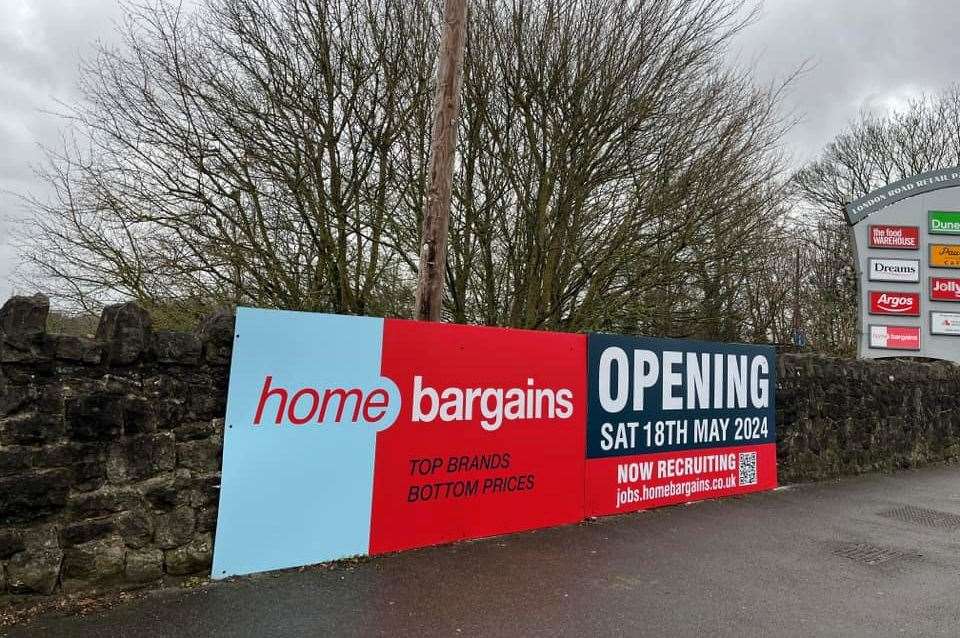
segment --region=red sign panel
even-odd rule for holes
[[[586,510],[589,515],[617,514],[658,506],[776,488],[777,484],[776,455],[776,414],[773,397],[776,386],[776,366],[772,347],[593,334],[588,337],[588,380],[586,488]]]
[[[930,299],[938,301],[960,302],[960,278],[934,277],[930,277]]]
[[[920,293],[913,292],[869,291],[870,314],[883,315],[920,316]]]
[[[401,408],[395,424],[377,434],[369,554],[375,554],[580,521],[583,517],[583,500],[586,336],[394,320],[385,320],[381,372],[400,388]]]
[[[915,250],[919,250],[919,227],[913,226],[887,225],[870,225],[868,229],[869,247],[873,248]]]
[[[898,326],[870,325],[869,344],[871,348],[898,350],[908,350],[915,351],[920,349],[920,328],[911,326]]]

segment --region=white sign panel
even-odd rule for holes
[[[919,282],[920,278],[920,260],[877,258],[869,258],[869,281]]]
[[[960,336],[960,313],[933,311],[930,314],[930,326],[931,334],[942,335]]]

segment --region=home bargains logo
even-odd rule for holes
[[[910,292],[870,291],[869,295],[870,301],[870,314],[883,315],[919,316],[920,310],[920,293]]]
[[[868,231],[869,247],[874,248],[892,249],[919,250],[919,228],[915,226],[883,225],[870,225]]]
[[[915,351],[920,349],[920,328],[911,326],[893,326],[871,325],[869,337],[871,348]]]
[[[960,278],[930,277],[930,300],[941,301],[956,302],[960,301]]]

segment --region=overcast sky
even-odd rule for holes
[[[955,69],[960,67],[960,49],[956,44],[956,26],[960,20],[960,4],[955,0],[767,0],[758,21],[736,40],[736,57],[754,66],[758,79],[765,82],[784,77],[806,62],[809,68],[786,97],[786,106],[802,118],[787,139],[787,149],[796,164],[813,156],[862,109],[892,109],[921,92],[938,90],[956,79]],[[62,122],[45,112],[57,108],[56,100],[73,100],[79,57],[89,54],[92,42],[109,38],[120,13],[117,0],[0,0],[0,302],[12,292],[11,275],[17,259],[8,239],[12,221],[25,215],[17,200],[2,191],[44,193],[33,177],[31,165],[40,160],[39,145],[55,145]]]

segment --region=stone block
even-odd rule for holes
[[[58,544],[56,530],[50,526],[33,530],[24,534],[25,549],[11,557],[7,564],[7,585],[10,592],[20,594],[49,594],[53,592],[58,582],[63,553]]]
[[[65,507],[73,476],[68,470],[56,469],[45,471],[30,471],[17,476],[0,479],[0,524],[33,521],[58,512]]]
[[[208,533],[199,536],[186,545],[165,552],[165,558],[166,572],[171,575],[184,576],[208,571],[212,563],[212,535]]]
[[[196,334],[170,331],[159,331],[155,333],[154,346],[154,352],[156,359],[159,363],[187,365],[196,365],[200,363],[203,351],[202,342]]]
[[[217,505],[219,501],[220,485],[221,476],[219,472],[218,473],[194,478],[189,487],[193,494],[191,500],[191,504],[195,507],[204,507],[212,505]]]
[[[66,407],[66,422],[70,437],[77,441],[108,441],[118,439],[123,432],[124,418],[124,401],[122,396],[103,394],[86,394],[68,401]]]
[[[128,435],[139,434],[144,434],[156,432],[159,420],[159,416],[155,405],[143,397],[131,397],[127,396],[124,402],[124,434]]]
[[[197,509],[196,514],[196,532],[201,533],[208,532],[212,533],[216,531],[216,525],[217,521],[218,509],[216,505],[212,505]]]
[[[5,416],[22,410],[34,402],[39,398],[39,390],[35,383],[17,384],[7,378],[0,369],[0,416]]]
[[[124,575],[129,582],[138,583],[143,583],[158,580],[163,576],[163,570],[164,556],[162,551],[158,549],[146,549],[141,551],[131,550],[127,551]]]
[[[104,362],[110,365],[128,365],[134,363],[151,348],[153,339],[152,322],[148,312],[134,303],[123,303],[107,306],[102,312],[96,335],[98,341],[103,342],[104,354]]]
[[[75,518],[82,519],[104,516],[126,510],[137,509],[143,505],[142,497],[136,490],[130,487],[112,487],[108,486],[93,492],[72,495],[68,503],[68,509]]]
[[[93,365],[101,363],[103,346],[94,339],[68,335],[48,335],[54,358],[61,360]]]
[[[165,549],[172,549],[188,543],[193,536],[195,527],[195,519],[193,510],[189,507],[183,506],[177,508],[170,512],[157,516],[155,524],[155,541],[158,547]]]
[[[94,484],[105,477],[105,461],[107,450],[102,445],[86,443],[66,443],[42,448],[35,454],[34,463],[35,467],[50,468],[63,467],[73,470],[75,483],[73,488],[83,491],[96,488],[84,487],[90,484]]]
[[[191,441],[199,439],[207,439],[213,436],[222,436],[223,427],[221,419],[208,420],[189,422],[178,426],[173,429],[178,442]]]
[[[234,335],[235,318],[231,310],[221,309],[202,320],[198,328],[197,335],[203,345],[203,358],[205,362],[215,365],[229,365],[231,359]]]
[[[118,515],[116,523],[118,532],[128,547],[139,549],[147,547],[153,541],[153,522],[151,516],[142,509],[125,511]]]
[[[65,426],[62,416],[31,411],[20,413],[0,419],[0,443],[7,445],[34,445],[56,441],[65,435]]]
[[[202,473],[218,472],[220,470],[222,445],[218,438],[210,438],[176,443],[177,466]]]
[[[172,477],[157,477],[143,482],[139,488],[145,499],[154,508],[160,510],[168,510],[174,508],[179,504],[183,504],[187,501],[181,497]]]
[[[191,419],[209,420],[225,413],[225,397],[221,397],[212,386],[195,388],[191,393],[186,404],[187,414]]]
[[[7,300],[0,309],[0,333],[7,337],[22,337],[31,338],[45,334],[50,305],[47,297],[41,294],[36,294],[30,297],[24,296],[14,296]]]
[[[100,518],[83,520],[64,526],[61,531],[62,544],[64,547],[82,544],[109,536],[116,531],[116,525],[112,517],[102,517]]]
[[[0,560],[4,560],[19,552],[24,551],[25,547],[22,531],[17,529],[0,529]]]
[[[33,462],[34,450],[30,448],[20,447],[8,447],[4,448],[0,447],[0,477],[8,476],[24,472],[30,469]]]
[[[121,539],[114,536],[93,541],[65,549],[61,576],[64,591],[71,592],[114,584],[120,581],[124,573],[126,551]]]
[[[108,480],[112,483],[124,483],[142,480],[174,469],[176,462],[176,446],[174,437],[170,432],[144,435],[133,437],[127,437],[111,445],[106,467]]]

